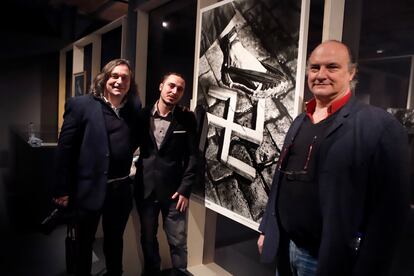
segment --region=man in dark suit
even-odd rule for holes
[[[158,218],[160,211],[163,218],[163,225],[170,248],[171,259],[174,271],[177,275],[185,273],[187,265],[187,209],[192,186],[195,182],[197,169],[196,120],[194,114],[177,105],[184,93],[185,81],[179,73],[170,73],[164,76],[159,86],[160,98],[154,105],[144,108],[140,113],[139,119],[142,136],[140,143],[140,155],[136,165],[136,201],[141,223],[141,241],[144,257],[144,275],[157,275],[160,270],[160,258],[157,238]]]
[[[104,251],[106,262],[107,275],[122,275],[123,234],[132,206],[132,199],[131,182],[129,175],[136,140],[132,126],[136,124],[136,119],[140,106],[137,89],[133,77],[133,71],[128,61],[123,59],[116,59],[105,65],[101,73],[97,75],[91,88],[91,94],[68,99],[65,107],[64,120],[59,138],[57,150],[57,174],[58,178],[53,192],[56,204],[63,206],[72,206],[75,211],[76,228],[79,245],[76,261],[76,275],[90,275],[92,259],[92,247],[101,214],[104,237]]]
[[[269,262],[276,258],[279,275],[330,276],[342,276],[390,275],[390,270],[398,237],[409,210],[408,159],[408,138],[406,132],[397,120],[383,110],[357,101],[351,94],[351,90],[356,71],[349,48],[339,41],[326,41],[315,48],[308,61],[308,85],[314,97],[306,106],[306,111],[295,119],[286,136],[274,177],[267,207],[259,228],[261,234],[257,243],[263,260]]]

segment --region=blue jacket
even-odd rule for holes
[[[341,109],[328,129],[317,156],[318,160],[317,176],[319,188],[320,207],[322,218],[322,236],[319,250],[318,275],[328,276],[355,275],[361,276],[372,275],[388,275],[397,239],[409,212],[409,158],[408,137],[406,131],[396,119],[381,109],[358,102],[354,97]],[[270,262],[277,256],[282,237],[280,233],[276,210],[280,176],[279,172],[275,172],[267,206],[259,228],[265,235],[261,260]],[[294,121],[285,138],[284,149],[292,143],[306,115],[301,113]],[[355,238],[362,234],[362,241],[357,252],[353,250]]]

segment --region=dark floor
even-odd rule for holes
[[[0,276],[66,276],[73,275],[66,272],[64,240],[66,235],[66,225],[60,225],[54,231],[47,235],[34,230],[26,231],[8,231],[7,235],[2,235],[0,246]],[[97,276],[102,276],[105,272],[104,258],[102,252],[102,239],[96,239],[94,246],[94,253],[92,271],[92,275]],[[160,276],[169,276],[173,275],[172,270],[163,270]]]
[[[64,242],[64,238],[66,234],[66,227],[60,224],[51,234],[47,235],[34,231],[25,231],[21,228],[19,232],[15,229],[7,231],[1,230],[0,249],[0,275],[10,276],[67,276],[65,267]],[[406,230],[403,234],[403,241],[400,245],[393,268],[392,276],[414,276],[414,212],[413,212],[407,226]],[[102,241],[98,239],[96,243],[95,251],[97,255],[93,267],[93,275],[101,275],[104,271],[104,265],[103,258],[100,254]],[[227,267],[228,271],[238,276],[249,275],[245,273],[238,273],[235,271],[247,271],[249,270],[240,270],[240,263],[235,260],[227,260],[226,263],[238,263],[238,268]],[[233,259],[238,257],[232,254]],[[168,276],[168,271],[163,274]],[[220,255],[218,251],[217,256]]]
[[[0,269],[0,275],[25,276],[67,276],[65,268],[64,243],[64,239],[66,232],[66,227],[60,226],[48,236],[41,233],[28,233],[12,234],[6,238],[3,236],[1,244]],[[404,239],[398,252],[397,258],[393,268],[392,276],[410,276],[414,275],[414,256],[413,252],[414,244],[414,228],[412,227],[404,234]],[[93,269],[94,275],[101,275],[104,271],[104,265],[102,260],[102,256],[98,256],[99,260],[95,260]],[[163,274],[168,276],[168,271]],[[411,227],[413,224],[411,220]]]
[[[64,237],[66,233],[66,228],[62,226],[63,227],[59,227],[48,236],[38,232],[22,232],[18,233],[16,232],[9,233],[6,238],[3,234],[2,242],[0,275],[27,276],[31,275],[36,276],[51,276],[66,275],[65,265],[64,244]]]

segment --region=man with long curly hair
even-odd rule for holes
[[[65,107],[64,120],[59,138],[57,152],[57,180],[53,191],[55,203],[64,207],[71,206],[75,211],[76,234],[79,245],[75,260],[76,266],[75,271],[76,275],[90,275],[91,271],[93,242],[101,215],[104,237],[104,251],[106,262],[107,275],[122,275],[123,234],[132,206],[131,182],[129,175],[136,140],[133,126],[135,122],[136,113],[141,107],[132,69],[128,61],[123,59],[115,59],[106,64],[94,80],[89,94],[68,99]]]

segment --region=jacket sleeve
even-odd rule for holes
[[[371,169],[372,185],[370,189],[369,199],[371,203],[368,207],[361,245],[355,265],[353,273],[354,276],[372,275],[390,275],[390,270],[398,239],[401,235],[409,210],[409,158],[408,137],[406,131],[397,120],[390,120],[382,132],[380,140],[374,155],[374,164]]]
[[[265,229],[267,228],[267,224],[270,216],[274,216],[275,208],[275,203],[277,184],[275,183],[280,175],[276,171],[273,177],[271,189],[266,207],[258,229],[261,234],[265,234]]]
[[[277,192],[277,184],[279,177],[279,173],[275,170],[274,174],[266,208],[260,223],[258,230],[263,234],[265,234],[265,229],[267,228],[267,224],[270,216],[274,217]],[[280,151],[280,155],[285,150],[289,143],[293,142],[293,134],[296,130],[295,129],[300,125],[302,121],[305,116],[303,113],[298,116],[295,119],[292,123],[285,137],[283,145]],[[277,162],[279,164],[281,156],[279,156]],[[277,171],[277,166],[276,169]]]
[[[192,187],[196,182],[199,163],[199,159],[198,142],[196,130],[197,130],[197,126],[196,119],[193,112],[185,112],[187,116],[187,130],[188,134],[187,137],[186,150],[188,157],[185,162],[185,167],[181,183],[177,190],[178,193],[188,198],[190,197]]]
[[[57,175],[52,192],[54,197],[69,195],[73,192],[76,176],[75,172],[80,145],[80,123],[76,113],[78,113],[76,104],[73,99],[69,99],[65,105],[64,120],[59,136],[56,157],[56,173]]]

